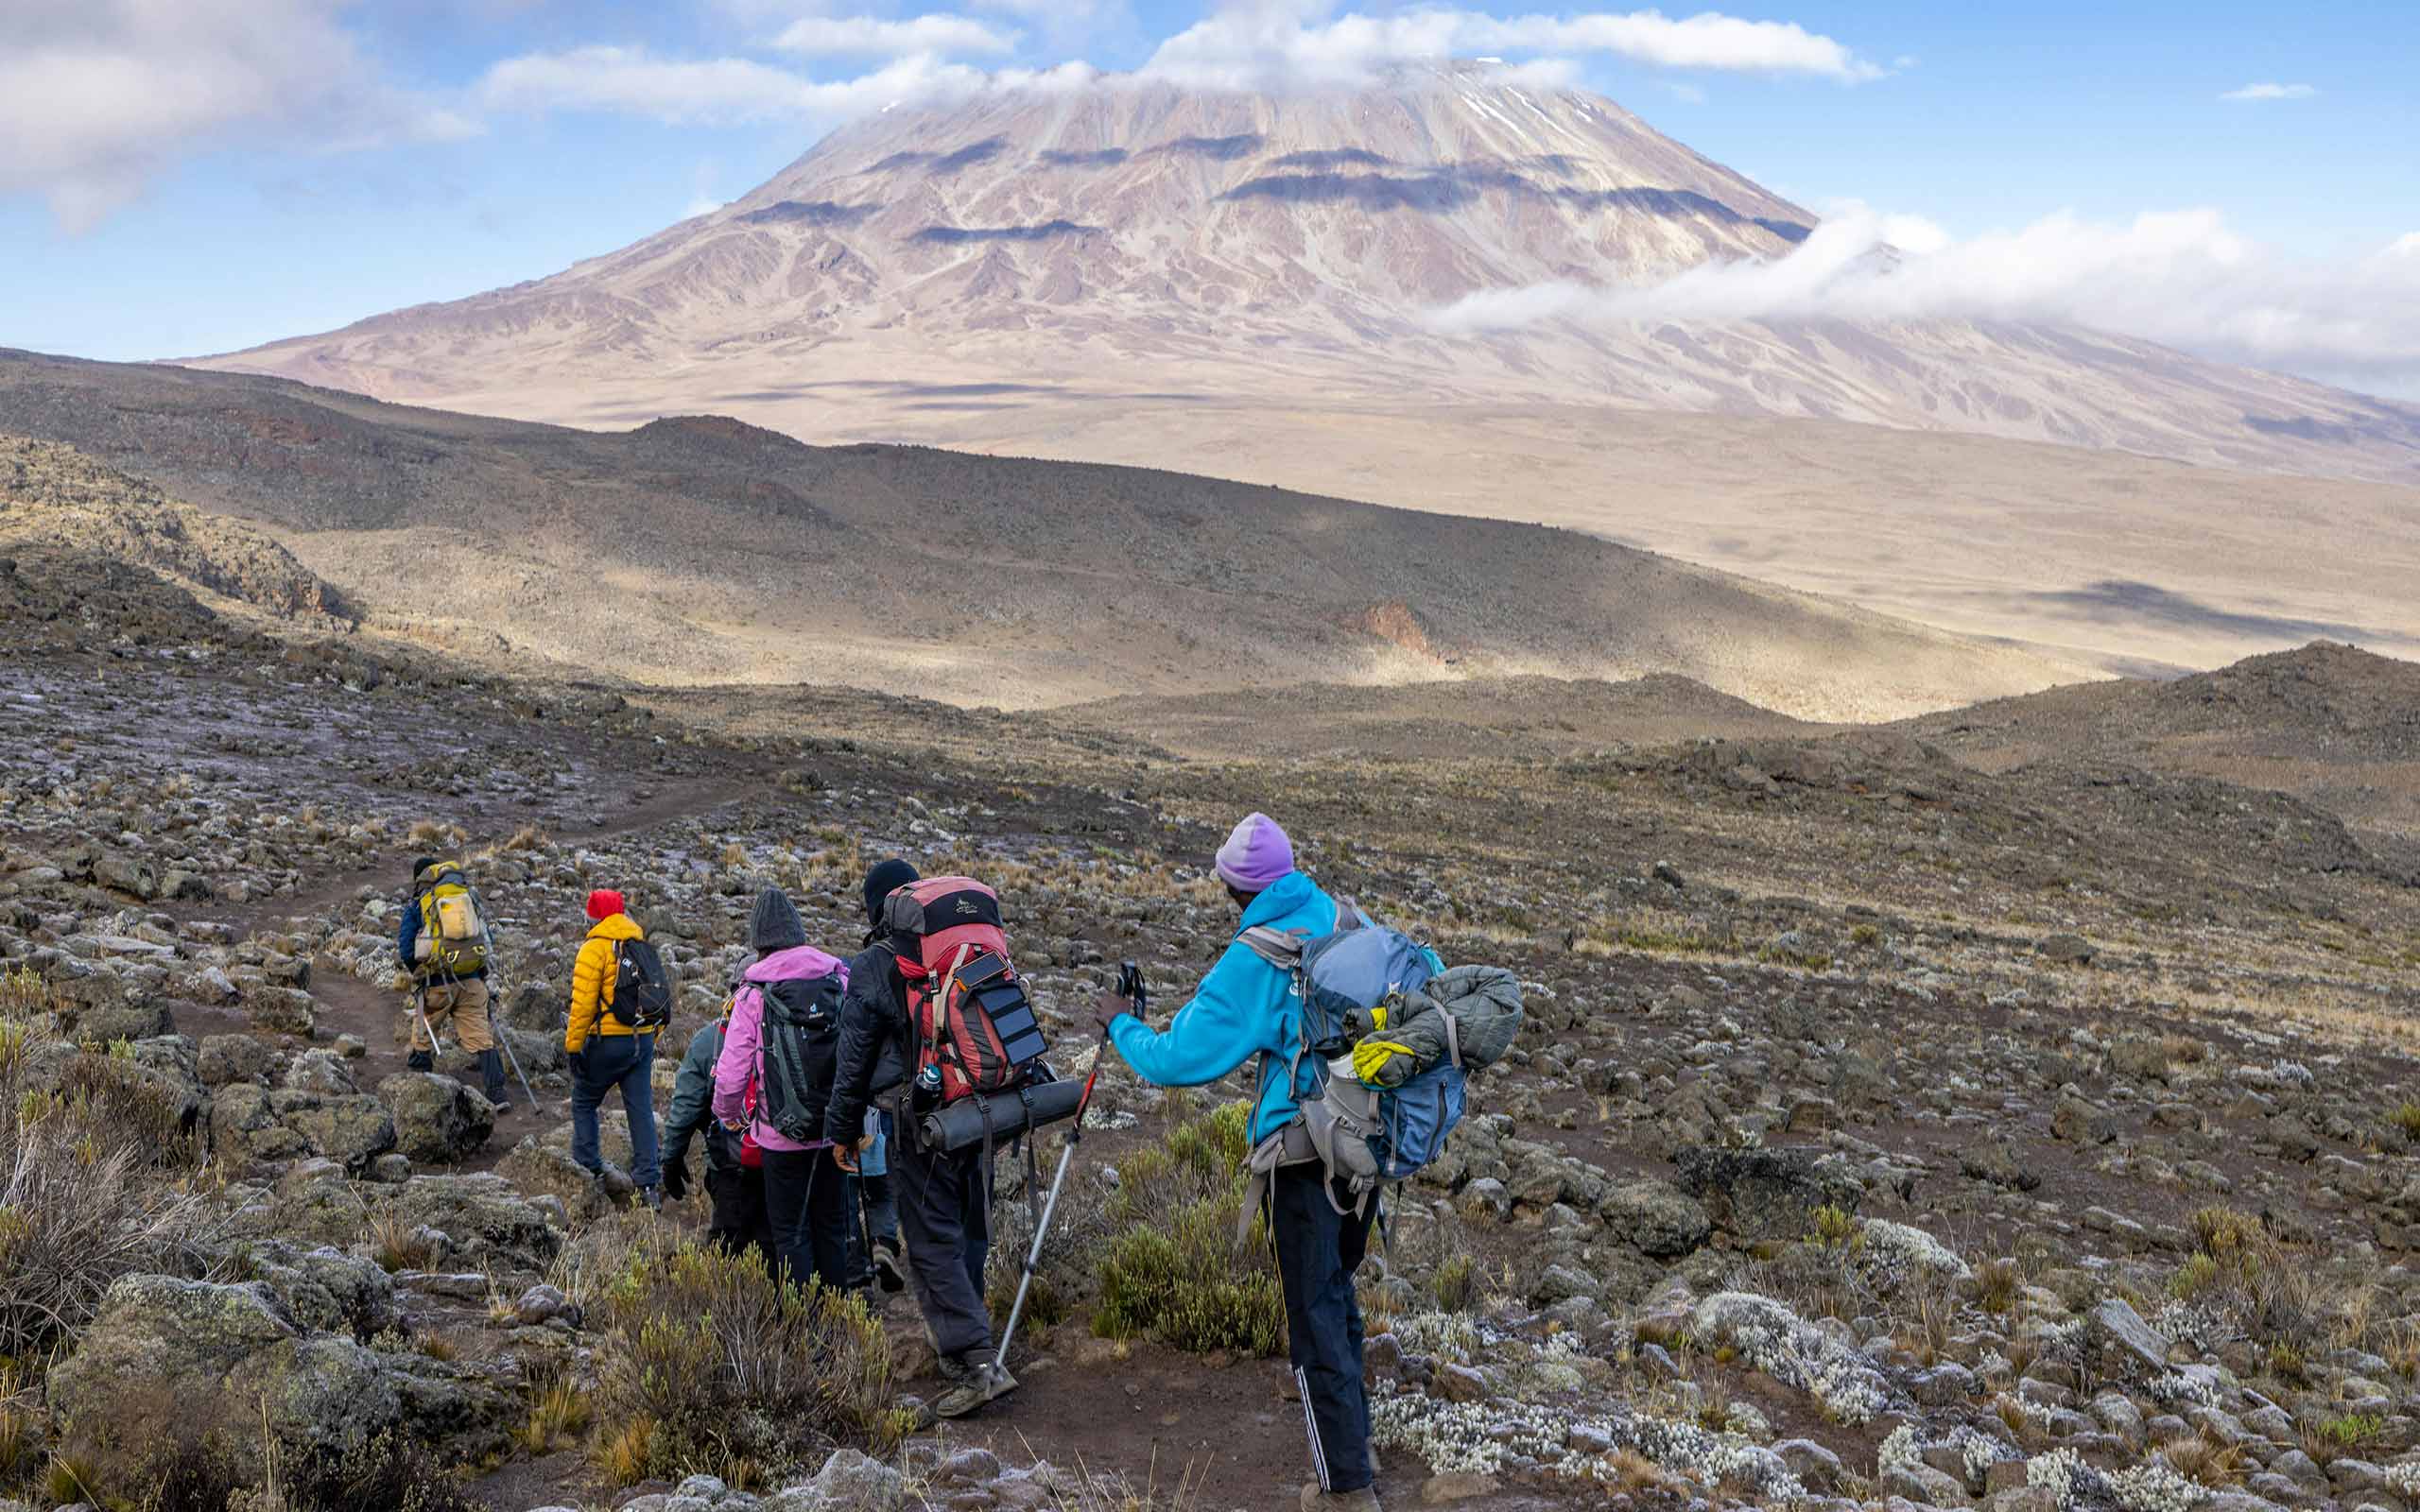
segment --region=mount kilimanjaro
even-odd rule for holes
[[[2106,334],[2040,325],[1549,321],[1516,332],[1454,337],[1438,330],[1433,313],[1467,294],[1556,283],[1606,286],[1663,277],[1711,262],[1784,256],[1816,218],[1593,94],[1535,88],[1481,64],[1419,70],[1365,92],[1249,95],[1111,78],[1083,89],[999,93],[948,105],[894,109],[835,133],[738,201],[546,279],[205,361],[391,398],[575,423],[622,425],[681,409],[716,408],[815,439],[911,435],[959,444],[1000,440],[986,417],[1084,403],[1171,406],[1239,400],[1354,406],[1565,404],[1852,421],[2111,448],[2222,465],[2405,480],[2420,476],[2420,419],[2392,405]]]

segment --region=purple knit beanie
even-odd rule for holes
[[[1240,892],[1260,893],[1296,869],[1291,844],[1284,830],[1265,814],[1254,813],[1239,823],[1216,855],[1215,866],[1219,877]]]

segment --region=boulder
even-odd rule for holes
[[[1715,1227],[1746,1240],[1795,1240],[1810,1231],[1814,1211],[1826,1206],[1853,1211],[1861,1198],[1862,1189],[1839,1158],[1810,1147],[1796,1146],[1753,1149],[1730,1149],[1701,1145],[1683,1148],[1675,1156],[1678,1190],[1701,1201]]]
[[[1714,1228],[1705,1206],[1667,1181],[1641,1178],[1617,1183],[1608,1189],[1597,1208],[1615,1239],[1653,1259],[1673,1261],[1694,1252],[1709,1239]]]
[[[94,1006],[77,1015],[72,1033],[79,1042],[95,1045],[169,1035],[175,1032],[172,1015],[167,1001],[136,994],[124,1001]]]
[[[276,1240],[256,1243],[251,1252],[252,1277],[273,1292],[287,1315],[304,1329],[345,1333],[364,1341],[398,1321],[393,1280],[375,1262],[328,1246],[306,1249]]]
[[[456,1163],[484,1146],[493,1129],[494,1110],[486,1099],[454,1079],[425,1073],[406,1072],[390,1075],[378,1083],[377,1097],[392,1114],[398,1150],[417,1164]]]
[[[344,1057],[332,1049],[319,1047],[303,1051],[287,1068],[283,1078],[283,1087],[331,1097],[357,1095],[360,1091]]]
[[[450,1242],[451,1253],[474,1266],[503,1265],[525,1270],[543,1270],[560,1249],[564,1236],[548,1222],[544,1212],[501,1177],[492,1173],[438,1176],[418,1174],[397,1186],[381,1189],[376,1200],[406,1230],[424,1227],[441,1231]]]
[[[200,1079],[207,1087],[219,1088],[237,1082],[267,1083],[275,1074],[278,1058],[276,1051],[267,1043],[248,1034],[220,1034],[204,1037],[200,1041],[197,1065]]]
[[[903,1472],[855,1449],[835,1450],[812,1480],[773,1494],[762,1503],[762,1512],[901,1512],[909,1501]]]
[[[71,1355],[51,1369],[45,1388],[68,1451],[122,1483],[138,1484],[156,1469],[164,1453],[189,1448],[219,1455],[247,1485],[262,1480],[264,1439],[279,1444],[282,1455],[332,1460],[359,1451],[401,1421],[401,1400],[373,1353],[349,1339],[304,1332],[288,1316],[271,1290],[259,1282],[231,1285],[137,1274],[115,1281]]]
[[[2109,1373],[2135,1379],[2156,1379],[2168,1374],[2168,1342],[2143,1320],[2134,1308],[2122,1298],[2109,1297],[2094,1308],[2088,1318],[2090,1340],[2100,1352]]]
[[[312,1152],[340,1162],[350,1175],[362,1175],[375,1159],[394,1149],[398,1141],[397,1127],[387,1108],[376,1098],[359,1094],[321,1098],[314,1094],[283,1090],[269,1094],[270,1107],[280,1109],[282,1123],[308,1140]]]

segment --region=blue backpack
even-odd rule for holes
[[[1260,958],[1292,977],[1303,1015],[1303,1048],[1285,1071],[1301,1094],[1303,1062],[1310,1060],[1315,1094],[1301,1099],[1299,1118],[1263,1140],[1251,1156],[1252,1187],[1243,1208],[1239,1234],[1247,1230],[1271,1171],[1281,1165],[1321,1160],[1329,1172],[1329,1201],[1341,1212],[1364,1212],[1381,1188],[1407,1179],[1438,1158],[1465,1108],[1465,1073],[1458,1052],[1395,1088],[1367,1087],[1354,1075],[1349,1059],[1353,1045],[1376,1025],[1374,1010],[1385,1005],[1392,1014],[1443,970],[1434,953],[1407,935],[1374,921],[1348,901],[1340,901],[1337,932],[1320,939],[1264,927],[1245,931],[1239,939]],[[1352,1204],[1339,1203],[1335,1189],[1340,1185],[1355,1196]],[[1264,1077],[1275,1069],[1272,1056],[1263,1065]]]

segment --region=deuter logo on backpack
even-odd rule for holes
[[[424,872],[426,880],[417,901],[421,925],[413,947],[417,971],[424,976],[472,976],[487,968],[491,938],[475,895],[458,865],[448,864]]]
[[[907,981],[919,1086],[937,1083],[931,1106],[945,1106],[967,1096],[1010,1091],[1026,1081],[1047,1048],[1034,1007],[1009,954],[995,892],[969,877],[929,878],[894,892],[886,902],[883,919],[897,942],[902,977]]]
[[[818,977],[778,980],[755,988],[762,994],[760,1078],[757,1116],[786,1139],[802,1145],[820,1141],[824,1100],[829,1091],[832,1056],[842,992],[842,977],[837,972]]]
[[[659,953],[653,945],[643,938],[614,941],[615,970],[613,992],[605,1008],[616,1021],[642,1034],[665,1028],[670,1022],[673,995],[671,985]]]

